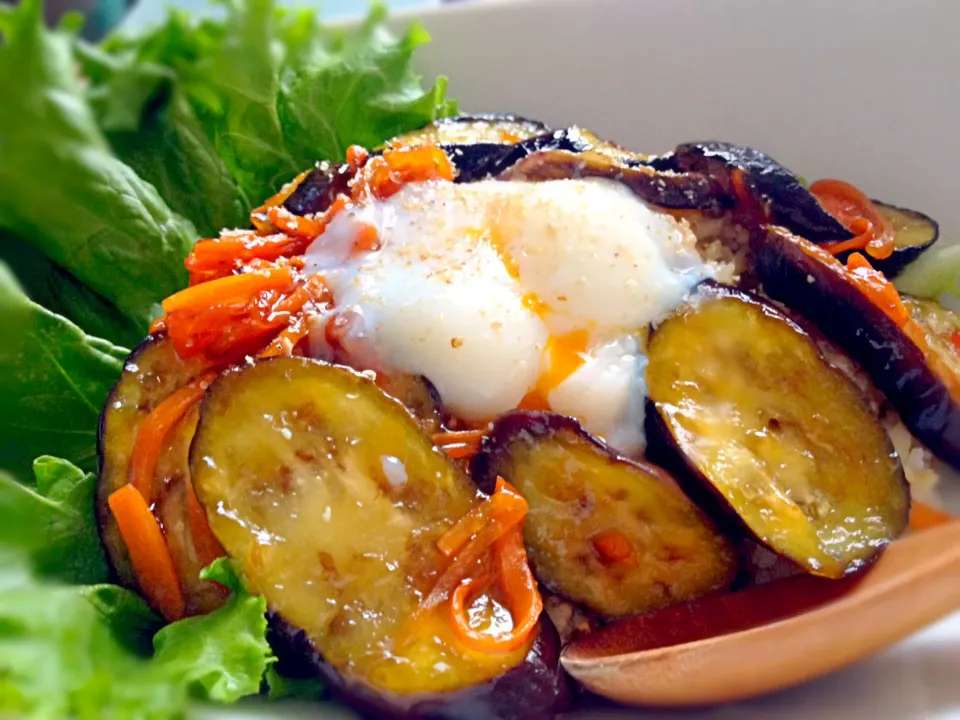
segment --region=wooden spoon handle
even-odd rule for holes
[[[682,612],[696,629],[684,636],[670,629],[665,613],[673,611],[672,623],[675,630],[680,610],[674,608],[608,628],[566,648],[562,660],[567,671],[594,692],[631,704],[670,706],[700,705],[739,699],[784,688],[826,674],[865,657],[960,608],[960,521],[955,521],[893,543],[872,568],[840,582],[808,577],[792,578],[719,598],[709,598],[683,606]],[[768,624],[757,624],[756,618],[770,612],[767,601],[789,598],[794,597]]]

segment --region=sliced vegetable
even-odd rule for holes
[[[158,460],[164,448],[165,442],[172,429],[181,420],[188,410],[199,402],[209,385],[216,377],[216,373],[206,373],[170,395],[152,410],[138,430],[131,457],[130,482],[141,494],[149,505],[153,503],[154,489],[154,477]]]
[[[823,250],[781,228],[767,225],[751,239],[757,266],[757,271],[767,293],[807,318],[863,368],[897,411],[910,432],[934,453],[955,467],[960,466],[960,382],[954,369],[949,348],[944,358],[942,344],[912,316],[920,309],[909,312],[893,286],[881,274],[862,266],[852,272]]]
[[[162,530],[142,495],[131,485],[124,485],[108,497],[108,505],[116,521],[120,534],[129,553],[141,587],[152,605],[158,609],[167,621],[172,622],[182,619],[184,611],[184,599],[176,569],[165,541]]]
[[[814,242],[826,242],[848,240],[853,236],[817,199],[803,184],[798,177],[767,155],[757,150],[722,142],[692,142],[679,145],[674,152],[659,162],[687,172],[703,173],[718,180],[730,195],[735,196],[741,209],[749,211],[760,209],[759,217],[749,217],[752,222],[769,222],[782,225]]]
[[[811,573],[837,579],[863,566],[906,528],[910,497],[901,465],[883,428],[851,380],[824,361],[814,341],[774,307],[752,295],[713,284],[703,284],[691,301],[655,329],[649,342],[647,378],[651,407],[647,414],[650,458],[664,458],[670,466],[686,466],[688,478],[701,484],[731,510],[747,530],[775,552],[784,555]]]
[[[932,246],[939,239],[939,224],[928,216],[918,211],[901,208],[874,200],[873,202],[880,214],[884,216],[894,231],[894,253],[886,259],[871,259],[873,266],[889,277],[895,276]]]
[[[486,491],[499,475],[514,485],[531,506],[524,527],[524,537],[537,578],[551,591],[564,596],[607,618],[614,618],[644,612],[723,589],[731,583],[737,566],[733,549],[702,512],[688,499],[661,469],[623,459],[588,434],[571,418],[556,414],[518,411],[498,418],[472,465],[472,478]]]
[[[810,192],[817,198],[821,205],[845,227],[853,237],[847,240],[825,244],[824,248],[833,254],[857,250],[863,251],[872,259],[885,260],[894,253],[894,230],[887,218],[863,192],[849,183],[837,180],[824,179],[817,181],[810,186]]]
[[[241,562],[252,589],[265,595],[274,614],[275,631],[288,645],[286,652],[329,681],[331,687],[347,700],[370,711],[461,718],[469,705],[499,717],[534,717],[549,714],[563,693],[555,668],[556,651],[548,631],[535,631],[523,646],[506,654],[479,655],[459,641],[450,620],[449,593],[432,605],[427,601],[466,549],[451,560],[438,547],[438,541],[480,501],[469,479],[432,445],[407,412],[366,377],[342,367],[291,357],[262,360],[223,374],[207,393],[191,455],[193,483],[215,534],[230,556]],[[525,692],[512,698],[517,707],[506,710],[502,683],[516,684],[523,677]]]
[[[139,445],[141,430],[170,397],[185,393],[195,395],[193,390],[184,390],[207,382],[205,366],[198,361],[180,359],[168,337],[160,336],[147,338],[128,358],[120,378],[109,397],[100,420],[99,438],[100,474],[97,492],[97,509],[101,537],[120,584],[147,594],[133,565],[128,548],[108,504],[109,497],[134,479],[135,448]],[[190,507],[189,449],[197,419],[196,409],[185,408],[179,421],[161,423],[165,429],[161,437],[151,437],[150,446],[154,469],[151,473],[140,464],[140,485],[150,484],[153,510],[163,527],[167,545],[184,595],[186,615],[202,614],[221,606],[224,600],[223,592],[216,584],[200,579],[200,571],[223,552],[210,542],[209,529],[203,528],[200,519]]]
[[[421,129],[402,134],[388,141],[388,146],[393,147],[432,144],[467,144],[484,143],[515,144],[528,138],[548,132],[549,128],[541,122],[507,114],[480,114],[478,115],[461,115],[439,119]]]
[[[663,208],[685,210],[699,210],[715,214],[732,205],[732,196],[714,179],[704,174],[664,172],[647,165],[633,162],[593,146],[588,140],[583,140],[583,150],[528,147],[523,142],[516,146],[517,157],[503,162],[503,168],[498,175],[499,179],[536,181],[585,177],[604,177],[622,182],[642,200]]]

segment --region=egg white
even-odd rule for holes
[[[587,331],[590,337],[579,368],[548,391],[550,408],[573,417],[625,453],[636,454],[643,449],[644,355],[635,333],[676,307],[691,287],[712,273],[695,252],[690,232],[670,216],[646,205],[620,183],[602,179],[574,179],[533,183],[493,181],[459,184],[438,181],[408,185],[386,201],[369,201],[339,214],[306,253],[307,272],[322,272],[334,296],[335,313],[350,313],[360,363],[383,371],[397,370],[424,375],[435,385],[448,411],[465,420],[482,423],[516,407],[549,371],[548,338],[573,331]],[[371,252],[352,254],[353,242],[363,224],[376,227],[381,247]]]

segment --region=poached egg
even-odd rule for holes
[[[310,341],[314,351],[322,355],[327,324],[333,319],[343,331],[339,342],[357,368],[422,374],[435,386],[447,410],[467,423],[483,424],[516,407],[549,409],[577,418],[584,427],[627,455],[643,452],[645,331],[649,324],[677,307],[691,287],[713,273],[695,250],[695,240],[686,225],[641,201],[623,184],[600,178],[532,182],[487,180],[463,185],[441,180],[410,184],[386,200],[369,199],[339,213],[306,251],[306,271],[322,274],[333,296],[333,317],[319,317]]]

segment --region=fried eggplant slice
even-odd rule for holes
[[[701,173],[680,173],[659,170],[644,164],[631,162],[612,153],[588,145],[584,150],[546,148],[534,151],[504,163],[505,167],[497,176],[503,180],[539,181],[557,179],[599,177],[616,180],[626,185],[643,201],[663,208],[677,210],[696,210],[716,216],[733,205],[733,198],[717,180]]]
[[[126,360],[123,373],[108,398],[101,416],[98,441],[100,468],[96,507],[102,540],[115,573],[123,586],[140,590],[136,574],[107,500],[113,492],[130,481],[130,461],[137,433],[151,411],[165,399],[201,374],[204,369],[197,361],[179,359],[171,341],[162,335],[148,337]],[[190,521],[190,479],[188,457],[197,415],[193,412],[184,417],[171,432],[158,459],[155,476],[154,511],[162,525],[169,550],[180,579],[188,615],[203,614],[220,607],[225,599],[223,589],[217,584],[200,579],[199,574],[209,559],[208,554],[194,544]]]
[[[437,120],[421,129],[395,137],[386,144],[391,147],[431,144],[449,144],[462,145],[480,143],[489,143],[511,145],[550,131],[544,123],[510,114],[476,114],[474,115],[461,115]]]
[[[702,173],[718,180],[732,194],[736,195],[733,173],[741,173],[742,189],[750,192],[763,211],[765,221],[782,225],[814,242],[826,242],[850,239],[853,235],[822,206],[815,196],[805,187],[798,177],[767,155],[757,150],[724,142],[711,141],[683,143],[672,152],[671,160],[680,171]]]
[[[378,389],[372,380],[349,369],[303,358],[277,357],[225,372],[208,390],[190,454],[195,488],[214,532],[230,556],[240,561],[252,590],[266,596],[276,634],[295,645],[296,653],[348,701],[382,713],[432,717],[546,717],[563,696],[555,643],[548,631],[536,630],[526,645],[505,655],[476,653],[461,643],[450,624],[447,604],[419,613],[420,603],[450,562],[437,548],[437,541],[480,500],[471,480],[440,452],[401,405]],[[507,709],[490,689],[500,683],[517,685],[519,676],[528,694],[513,692],[514,705]]]
[[[649,451],[651,459],[672,455],[685,463],[691,477],[713,492],[760,542],[814,574],[837,579],[863,566],[905,530],[909,509],[909,493],[903,469],[883,428],[852,381],[826,362],[811,338],[772,305],[747,293],[705,282],[685,305],[654,329],[648,349],[647,381],[650,401],[647,416]]]
[[[757,273],[767,294],[807,319],[859,364],[889,401],[912,434],[936,455],[956,468],[960,468],[960,379],[951,363],[945,361],[925,340],[921,325],[899,324],[858,288],[842,264],[823,250],[777,226],[765,226],[753,235],[751,242]]]
[[[872,259],[873,266],[889,277],[894,277],[933,245],[939,239],[939,224],[928,216],[918,211],[898,207],[874,200],[874,204],[892,225],[894,232],[894,250],[891,256],[882,260]]]
[[[545,587],[604,617],[611,619],[646,612],[724,589],[732,582],[737,567],[733,547],[665,472],[654,466],[623,459],[582,429],[575,419],[554,413],[517,411],[498,418],[472,465],[470,474],[482,489],[491,491],[499,475],[516,487],[530,505],[523,534],[535,575]]]

